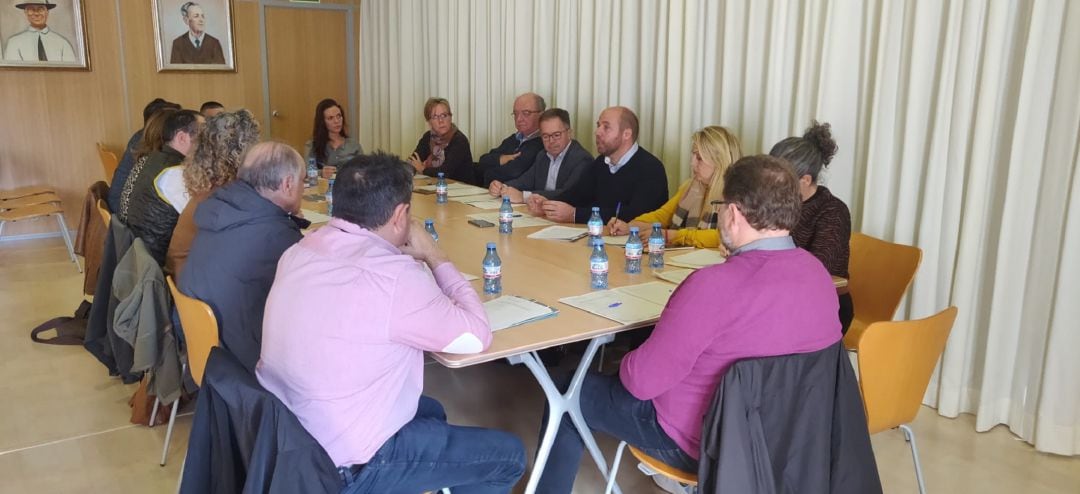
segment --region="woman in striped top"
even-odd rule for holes
[[[801,137],[790,137],[782,140],[771,149],[770,154],[787,160],[793,166],[796,176],[800,178],[800,192],[803,200],[798,224],[791,233],[797,246],[808,251],[820,260],[831,274],[839,277],[848,278],[849,245],[851,232],[851,218],[847,205],[818,182],[820,172],[827,167],[837,150],[837,145],[831,135],[829,124],[814,121]],[[843,333],[847,331],[853,317],[853,305],[851,297],[844,287],[838,291],[840,304],[839,315]]]

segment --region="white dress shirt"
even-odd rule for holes
[[[48,62],[61,62],[74,63],[78,61],[71,44],[62,36],[52,31],[47,27],[40,31],[28,26],[27,29],[8,38],[4,52],[4,59],[10,61],[17,61],[38,62],[38,40],[40,39],[45,51]]]
[[[605,156],[604,160],[606,165],[607,164],[612,175],[616,174],[633,156],[639,148],[639,146],[636,142],[619,160],[617,163],[612,163],[609,157]]]

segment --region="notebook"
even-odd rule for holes
[[[680,267],[696,269],[725,262],[725,258],[718,250],[704,249],[699,249],[688,253],[671,257],[666,260],[666,264]]]
[[[492,332],[556,316],[559,310],[526,298],[510,295],[505,295],[483,303]]]
[[[607,290],[596,291],[577,296],[562,298],[560,302],[617,322],[626,325],[658,319],[675,287],[667,283],[661,282],[650,282],[638,285],[634,285]]]
[[[556,225],[539,230],[528,235],[528,238],[533,239],[573,241],[584,237],[588,235],[587,228],[572,227]]]

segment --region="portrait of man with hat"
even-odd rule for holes
[[[22,9],[29,24],[26,29],[8,38],[5,43],[4,56],[5,61],[24,62],[78,63],[78,56],[68,39],[48,27],[47,23],[50,11],[56,7],[56,3],[46,0],[39,1],[25,1],[14,5],[15,9]]]

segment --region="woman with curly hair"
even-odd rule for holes
[[[848,267],[850,253],[851,219],[849,209],[842,200],[832,195],[828,188],[818,183],[820,172],[827,167],[839,148],[831,135],[830,124],[814,121],[801,137],[787,137],[771,148],[770,155],[787,160],[792,166],[799,181],[802,202],[799,222],[791,234],[797,246],[808,251],[820,260],[831,275],[845,278],[849,278]],[[850,294],[843,288],[839,292],[839,317],[842,327],[842,332],[846,332],[853,318],[853,304]]]
[[[194,151],[187,156],[184,166],[183,177],[190,199],[180,216],[174,230],[167,254],[165,269],[166,273],[176,275],[181,271],[197,229],[194,220],[195,209],[216,189],[234,180],[245,152],[260,140],[260,126],[249,111],[242,109],[235,112],[220,113],[208,119],[197,135]]]

